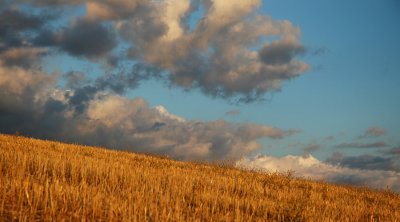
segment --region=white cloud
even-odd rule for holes
[[[237,167],[249,169],[255,169],[270,172],[278,172],[285,173],[289,171],[294,171],[294,176],[298,177],[309,178],[315,180],[323,180],[334,183],[339,183],[357,185],[366,185],[370,187],[380,189],[389,188],[400,193],[400,173],[392,171],[376,170],[354,169],[338,166],[331,165],[320,161],[311,155],[303,156],[294,156],[290,155],[279,158],[265,155],[259,155],[252,158],[244,158],[236,163]]]
[[[166,117],[172,119],[176,120],[180,122],[185,122],[185,119],[179,116],[175,115],[172,114],[168,112],[168,110],[164,107],[160,105],[158,106],[155,107],[155,108],[160,114],[161,115]]]

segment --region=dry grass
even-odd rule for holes
[[[380,192],[347,186],[338,186],[325,183],[296,179],[276,174],[266,174],[213,165],[179,162],[157,157],[91,147],[78,146],[0,134],[0,220],[79,220],[134,221],[400,221],[400,195],[387,191]]]

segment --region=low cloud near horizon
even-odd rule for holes
[[[236,163],[236,166],[246,169],[259,170],[267,172],[275,172],[286,173],[290,171],[293,172],[295,177],[305,178],[315,180],[322,180],[339,184],[351,184],[361,186],[366,186],[378,189],[390,189],[397,192],[400,192],[400,171],[365,169],[350,168],[336,164],[336,165],[320,161],[311,155],[299,156],[288,155],[280,158],[266,155],[259,155],[254,157],[247,157],[242,159]]]
[[[379,142],[365,143],[354,142],[348,143],[342,143],[335,146],[337,148],[357,148],[361,149],[366,148],[382,148],[390,146],[383,141],[377,141]]]

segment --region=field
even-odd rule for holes
[[[228,165],[180,162],[165,158],[127,152],[53,142],[0,134],[0,221],[24,220],[58,220],[149,221],[400,221],[400,196],[390,191],[376,191],[348,186],[340,186],[326,183],[293,178],[289,175],[271,174],[240,170]]]

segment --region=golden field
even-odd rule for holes
[[[400,196],[390,191],[375,191],[365,188],[358,188],[292,178],[287,175],[271,174],[241,170],[227,165],[181,162],[159,157],[105,149],[60,143],[0,134],[0,221],[66,220],[71,221],[79,220],[124,221],[400,221]]]

